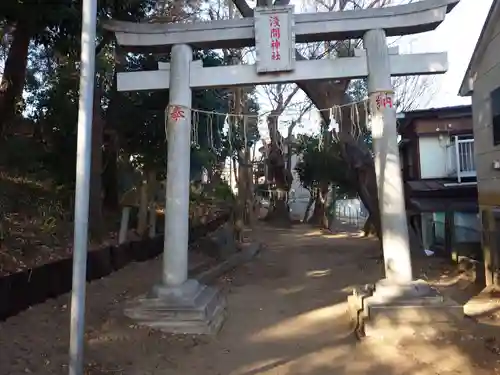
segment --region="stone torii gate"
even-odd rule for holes
[[[279,6],[254,9],[254,18],[228,20],[191,24],[157,24],[110,21],[104,27],[116,34],[117,42],[127,52],[171,52],[171,63],[158,63],[158,70],[118,73],[118,91],[169,89],[168,150],[164,258],[162,284],[156,286],[149,297],[142,299],[126,310],[126,314],[144,324],[170,332],[189,333],[208,333],[217,331],[222,324],[225,314],[225,300],[215,288],[204,286],[188,277],[188,225],[190,148],[192,88],[202,88],[280,83],[327,79],[347,79],[368,77],[368,86],[382,227],[386,278],[380,285],[389,285],[392,292],[395,286],[406,293],[414,293],[404,198],[397,141],[396,120],[391,76],[400,76],[444,73],[447,69],[447,54],[443,53],[401,55],[387,47],[386,37],[412,34],[434,30],[460,0],[426,0],[411,4],[385,8],[326,13],[294,14],[292,6]],[[306,61],[295,61],[295,43],[350,39],[363,38],[365,48],[352,57]],[[200,61],[193,61],[193,48],[215,49],[224,48],[240,48],[256,45],[257,64],[210,67],[203,67]]]

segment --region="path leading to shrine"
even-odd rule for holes
[[[172,336],[136,326],[122,314],[124,300],[148,291],[159,275],[161,265],[159,260],[132,265],[108,278],[88,284],[87,339],[86,357],[88,375],[190,375],[377,375],[494,374],[500,367],[500,357],[487,349],[483,340],[466,326],[471,322],[464,321],[464,327],[457,327],[456,334],[403,343],[397,347],[377,342],[358,342],[351,333],[346,315],[346,298],[353,285],[376,281],[381,275],[381,266],[377,259],[377,242],[361,238],[355,234],[341,231],[335,234],[324,234],[300,224],[289,231],[260,227],[258,237],[266,246],[257,258],[218,281],[220,286],[226,289],[230,316],[217,338]],[[68,295],[40,305],[0,324],[0,375],[30,373],[43,374],[67,374],[68,322]]]

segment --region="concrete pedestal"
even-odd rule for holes
[[[150,295],[135,300],[129,303],[125,310],[125,315],[141,324],[169,333],[184,334],[216,334],[222,326],[226,313],[226,299],[218,289],[204,285],[193,279],[189,279],[179,287],[167,287],[160,285],[155,287]]]
[[[417,336],[431,336],[451,330],[457,320],[463,318],[463,306],[443,296],[436,290],[432,288],[425,282],[421,280],[402,285],[395,285],[383,280],[374,285],[357,288],[352,295],[348,297],[349,315],[359,338],[366,337],[396,341]]]

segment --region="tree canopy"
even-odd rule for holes
[[[60,183],[71,183],[74,179],[74,170],[76,151],[76,128],[78,109],[79,59],[82,1],[66,0],[57,2],[5,0],[0,6],[0,24],[7,41],[3,46],[5,60],[0,101],[0,132],[8,134],[17,132],[15,119],[23,116],[32,121],[34,131],[44,146],[43,162],[45,167],[54,171]],[[165,129],[165,108],[168,103],[168,90],[155,92],[116,92],[116,72],[130,70],[148,70],[156,68],[157,61],[169,61],[169,56],[162,56],[123,54],[115,45],[111,35],[98,28],[98,45],[96,51],[96,80],[94,130],[98,121],[102,121],[104,135],[113,134],[114,142],[118,142],[120,155],[130,160],[137,166],[162,170],[166,164],[167,144]],[[231,134],[233,139],[229,140],[223,131],[225,125],[223,116],[209,116],[202,113],[196,117],[197,144],[193,144],[192,159],[193,176],[197,174],[203,166],[227,155],[228,143],[239,148],[244,137],[236,128]],[[171,14],[174,10],[165,8],[159,11],[156,2],[149,0],[109,1],[103,0],[98,2],[98,21],[112,17],[124,20],[137,21],[155,14],[159,16]],[[193,108],[223,113],[229,111],[230,91],[225,89],[202,89],[193,91]],[[195,51],[196,59],[202,59],[205,67],[225,64],[223,55],[212,51]],[[252,90],[246,90],[247,112],[256,113],[259,109]],[[250,131],[246,138],[252,143],[258,138],[257,124],[249,124]],[[22,38],[28,40],[28,44],[18,45]],[[179,16],[185,9],[175,9]],[[14,98],[17,104],[13,107]]]
[[[326,185],[337,192],[337,197],[350,197],[354,195],[356,191],[348,175],[348,169],[340,153],[340,145],[336,140],[332,140],[329,144],[324,144],[322,134],[312,135],[306,135],[302,134],[298,136],[297,149],[300,159],[296,165],[295,169],[303,186],[311,191],[318,188],[322,185]]]

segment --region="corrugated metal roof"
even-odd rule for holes
[[[416,180],[414,181],[409,181],[406,183],[412,190],[425,191],[430,191],[441,190],[450,189],[444,185],[445,183],[450,181],[432,180]]]
[[[469,199],[441,198],[410,198],[410,206],[409,208],[419,212],[443,212],[447,211],[462,212],[469,212],[478,213],[478,201]]]

